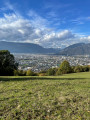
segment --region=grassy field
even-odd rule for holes
[[[0,120],[90,120],[90,72],[86,72],[88,73],[82,73],[70,74],[61,76],[47,77],[49,76],[43,77],[0,77]]]

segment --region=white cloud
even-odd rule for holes
[[[27,15],[30,17],[32,25],[35,25],[33,26],[37,27],[41,29],[45,29],[49,24],[48,25],[48,20],[42,17],[37,14],[35,14],[37,13],[32,10],[30,10]]]
[[[57,32],[52,32],[51,34],[47,34],[44,36],[44,40],[52,41],[51,40],[53,41],[57,39],[57,41],[61,41],[66,40],[73,38],[74,38],[75,35],[73,34],[68,30],[63,30],[65,31]]]
[[[6,2],[5,4],[7,7],[7,9],[14,10],[13,4],[12,6],[9,2]]]
[[[22,34],[26,33],[23,31],[25,30],[20,29],[17,30]]]
[[[59,31],[55,31],[50,28],[47,25],[50,23],[47,20],[37,15],[35,12],[34,16],[32,11],[28,13],[30,14],[28,15],[32,18],[30,19],[25,19],[21,16],[19,16],[15,14],[4,14],[4,17],[2,18],[0,18],[0,38],[1,42],[3,40],[17,42],[27,42],[36,43],[42,45],[44,47],[55,47],[53,48],[59,47],[63,47],[79,42],[90,42],[90,36],[84,37],[86,36],[82,37],[77,37],[76,34],[73,34],[72,31],[68,30]]]
[[[86,36],[88,37],[82,37],[81,36],[80,41],[85,42],[90,42],[90,36]]]
[[[5,2],[5,3],[4,7],[1,7],[0,10],[3,11],[11,10],[14,11],[14,9],[13,4],[12,6],[9,2]]]

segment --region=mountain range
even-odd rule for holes
[[[12,42],[0,41],[0,50],[8,50],[12,53],[23,53],[38,54],[48,54],[63,55],[67,56],[78,55],[90,55],[90,43],[87,44],[83,43],[79,43],[71,45],[70,46],[63,49],[60,49],[56,48],[58,49],[50,48],[44,48],[41,46],[37,44],[29,43],[24,43]]]
[[[76,44],[70,45],[70,46],[65,48],[58,53],[56,54],[61,55],[69,56],[78,55],[90,55],[90,43],[87,44],[83,43],[78,43]]]
[[[8,50],[12,53],[24,53],[37,54],[53,54],[59,52],[60,49],[47,48],[43,48],[42,46],[36,44],[30,43],[24,43],[12,42],[0,41],[0,50]]]

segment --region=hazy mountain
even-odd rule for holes
[[[39,54],[39,53],[43,54],[56,53],[60,50],[57,49],[49,48],[44,48],[41,46],[36,44],[30,43],[22,43],[10,42],[0,41],[0,50],[8,50],[12,53],[26,53]]]
[[[58,55],[70,55],[68,56],[75,55],[90,55],[90,43],[87,44],[83,43],[76,43],[78,44],[69,45],[71,46],[67,47],[59,52]]]

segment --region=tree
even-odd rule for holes
[[[34,76],[34,72],[29,69],[28,71],[27,69],[26,76]]]
[[[61,64],[57,72],[57,76],[58,75],[64,74],[71,73],[71,67],[68,61],[64,60]]]
[[[14,56],[11,54],[10,53],[8,50],[0,50],[0,75],[14,75],[14,70],[16,70],[18,66],[18,65],[15,61]]]

